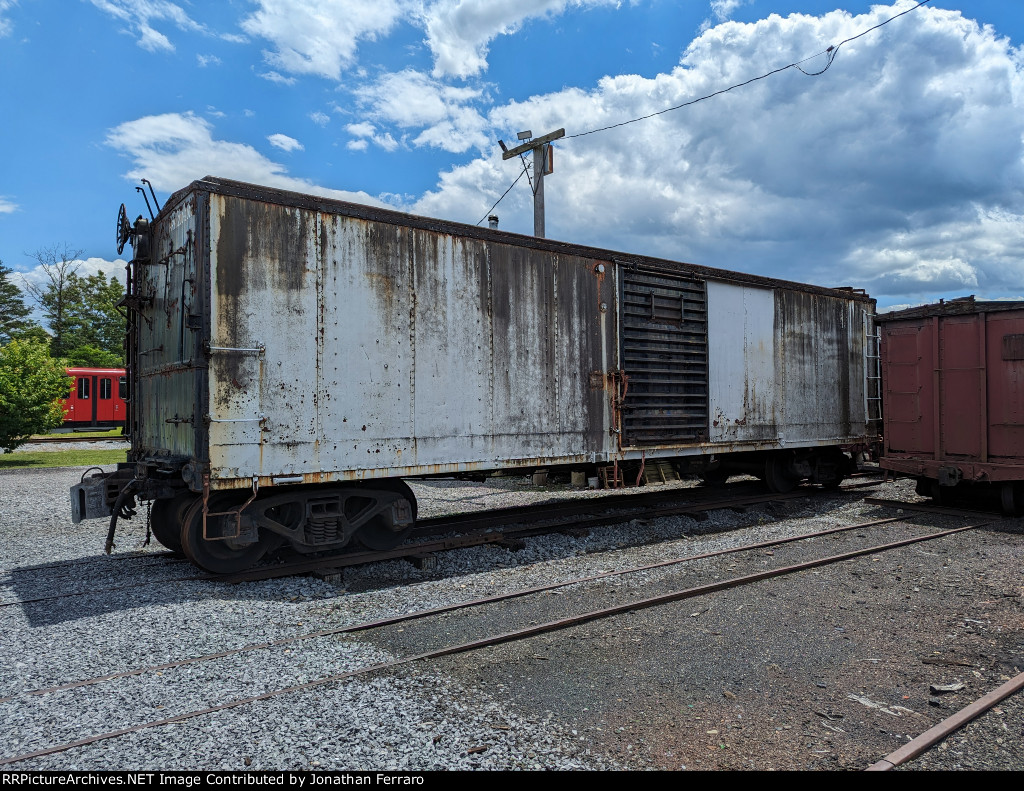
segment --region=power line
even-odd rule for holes
[[[686,107],[728,92],[787,70],[794,67],[807,76],[819,76],[829,69],[838,53],[840,47],[849,42],[853,41],[926,4],[931,0],[922,0],[916,5],[884,21],[816,54],[745,81],[666,109],[603,127],[571,135],[566,135],[567,139],[581,137],[631,124]],[[822,55],[828,55],[824,68],[816,72],[807,72],[801,66],[805,63]]]
[[[475,224],[479,226],[483,221],[487,219],[490,214],[495,208],[513,188],[527,171],[528,166],[524,159],[523,165],[523,169],[509,187],[498,199],[479,221]]]

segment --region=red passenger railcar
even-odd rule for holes
[[[124,427],[126,410],[125,400],[127,391],[125,369],[103,368],[76,368],[67,368],[67,374],[75,379],[69,396],[65,403],[65,417],[64,426],[73,428],[96,427]]]
[[[956,491],[994,490],[1001,498],[1003,511],[1014,515],[1024,511],[1024,302],[980,302],[971,297],[876,316],[881,329],[880,350],[883,386],[884,454],[881,467],[918,478],[918,493],[942,500]]]

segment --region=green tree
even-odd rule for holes
[[[73,379],[67,375],[63,361],[51,358],[45,344],[35,341],[14,341],[0,348],[0,448],[9,452],[25,442],[32,434],[45,432],[61,424],[63,420],[64,401],[69,395]]]
[[[0,344],[8,343],[14,337],[32,327],[34,323],[29,317],[31,311],[25,304],[20,288],[8,277],[14,272],[0,261]]]
[[[33,341],[45,344],[48,349],[51,343],[51,337],[45,329],[37,324],[33,324],[25,328],[12,332],[12,340],[24,341]]]
[[[90,360],[89,364],[112,366],[123,365],[125,320],[115,307],[125,295],[124,287],[116,277],[107,278],[100,270],[97,274],[85,277],[72,273],[67,278],[64,296],[64,331],[62,344],[64,356],[76,362]]]
[[[51,352],[54,356],[63,356],[66,350],[65,339],[67,319],[68,284],[70,278],[81,265],[82,250],[74,250],[66,243],[47,248],[41,248],[32,254],[45,278],[45,283],[41,285],[31,282],[26,282],[26,288],[30,295],[41,307],[52,337]]]
[[[65,359],[69,366],[78,367],[101,368],[119,368],[124,366],[123,354],[114,354],[91,345],[84,345],[73,348]]]

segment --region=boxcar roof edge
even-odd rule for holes
[[[881,324],[893,321],[909,320],[939,316],[952,316],[982,313],[990,313],[1015,310],[1024,310],[1024,301],[977,301],[970,296],[900,310],[877,314],[876,321]]]

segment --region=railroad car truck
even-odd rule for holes
[[[151,221],[118,215],[118,244],[133,246],[127,289],[130,452],[116,473],[88,477],[71,490],[73,519],[110,517],[111,529],[142,500],[152,500],[151,525],[157,539],[213,572],[245,568],[281,544],[302,552],[334,551],[354,539],[372,549],[392,546],[406,538],[416,517],[415,497],[402,478],[478,474],[497,470],[669,463],[713,480],[735,472],[754,473],[779,492],[804,480],[836,486],[850,466],[847,451],[871,440],[872,379],[869,346],[875,302],[862,291],[816,287],[431,219],[207,176],[174,194]]]
[[[878,315],[883,380],[884,452],[880,467],[917,478],[917,493],[943,501],[961,493],[979,495],[987,492],[999,497],[1004,513],[1020,515],[1024,510],[1024,302],[984,302],[968,297]]]

